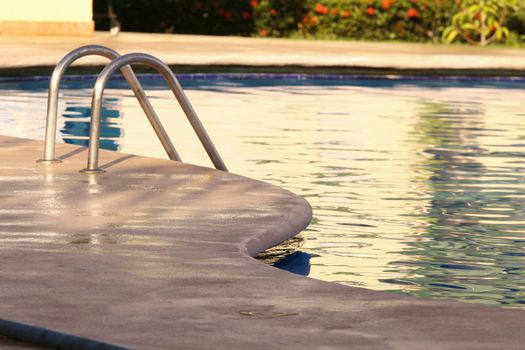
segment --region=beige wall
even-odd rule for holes
[[[0,35],[91,35],[94,30],[94,24],[92,18],[92,0],[0,0]]]

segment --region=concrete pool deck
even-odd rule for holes
[[[96,175],[79,173],[86,160],[86,148],[58,143],[57,154],[64,163],[49,165],[36,163],[43,149],[43,142],[0,136],[1,288],[0,318],[133,349],[409,349],[520,349],[524,344],[525,311],[481,306],[457,302],[421,299],[322,282],[275,269],[251,258],[264,249],[295,235],[308,225],[312,210],[306,201],[278,187],[232,174],[167,160],[146,158],[108,151],[101,151],[101,163],[108,172]],[[0,338],[0,349],[12,349],[16,343]]]
[[[348,41],[316,41],[281,39],[159,34],[131,33],[122,33],[115,38],[104,32],[96,32],[93,37],[40,37],[22,36],[18,37],[0,36],[0,68],[15,68],[41,66],[53,66],[69,51],[85,44],[98,44],[110,47],[122,54],[133,52],[145,52],[158,57],[170,65],[211,66],[292,66],[315,67],[370,68],[462,70],[525,70],[525,49],[493,47],[486,48],[449,45],[438,45],[384,42],[380,43]],[[106,64],[106,60],[92,57],[83,59],[79,64]]]

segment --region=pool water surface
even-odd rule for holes
[[[400,79],[255,79],[222,79],[182,79],[181,83],[230,171],[286,188],[307,199],[313,207],[314,217],[311,225],[299,238],[263,254],[267,262],[296,273],[348,285],[409,294],[422,297],[457,299],[472,302],[525,308],[525,114],[521,106],[525,96],[525,82],[481,80],[477,81],[415,81]],[[106,102],[103,109],[102,147],[145,156],[166,157],[151,127],[124,81],[114,80],[106,91]],[[0,134],[43,140],[47,98],[47,81],[0,82]],[[156,110],[184,161],[207,166],[211,165],[171,93],[160,79],[141,79]],[[92,79],[64,81],[59,107],[59,141],[87,146]]]

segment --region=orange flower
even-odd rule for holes
[[[337,8],[332,8],[331,13],[333,16],[337,16],[339,12]]]
[[[311,25],[315,26],[316,25],[320,22],[319,21],[317,17],[318,16],[312,16],[310,19],[310,21]]]
[[[258,5],[258,0],[251,0],[250,5],[251,3],[252,8],[256,8]]]
[[[375,14],[375,8],[372,7],[368,7],[367,10],[367,14],[370,16],[374,16]]]
[[[350,17],[350,12],[348,10],[344,10],[341,15],[343,18],[347,18]]]
[[[263,37],[266,37],[268,34],[268,30],[264,29],[263,29],[259,31],[259,35]]]
[[[276,11],[278,10],[272,9],[270,11],[270,15],[272,16],[276,16],[278,12]]]
[[[317,3],[315,9],[314,9],[316,13],[321,14],[327,14],[329,11],[329,9],[325,6],[319,3]]]
[[[382,0],[382,8],[385,10],[387,10],[392,6],[393,0]]]
[[[419,13],[417,9],[413,8],[409,8],[407,12],[407,16],[410,18],[418,17]]]

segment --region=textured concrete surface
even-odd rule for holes
[[[77,47],[88,44],[99,44],[111,47],[121,53],[144,52],[155,55],[169,64],[198,65],[229,65],[274,66],[289,65],[327,67],[354,67],[420,69],[505,69],[516,70],[525,69],[525,49],[509,48],[493,48],[401,43],[385,43],[338,41],[316,41],[281,39],[251,38],[188,35],[122,33],[117,37],[112,37],[106,32],[98,32],[92,37],[18,37],[0,36],[0,68],[40,66],[44,65],[53,66],[69,51]],[[85,58],[82,64],[107,63],[104,59]]]
[[[145,158],[107,151],[101,152],[101,162],[108,172],[97,176],[77,172],[85,165],[86,149],[59,143],[57,153],[65,162],[48,166],[34,162],[42,153],[42,142],[0,136],[0,317],[135,349],[422,349],[523,349],[525,314],[523,310],[512,310],[451,302],[419,299],[322,282],[275,269],[251,258],[260,251],[296,234],[307,225],[311,217],[311,209],[307,202],[287,191],[265,183],[210,169],[165,160]],[[0,349],[11,349],[17,344],[0,339]]]

